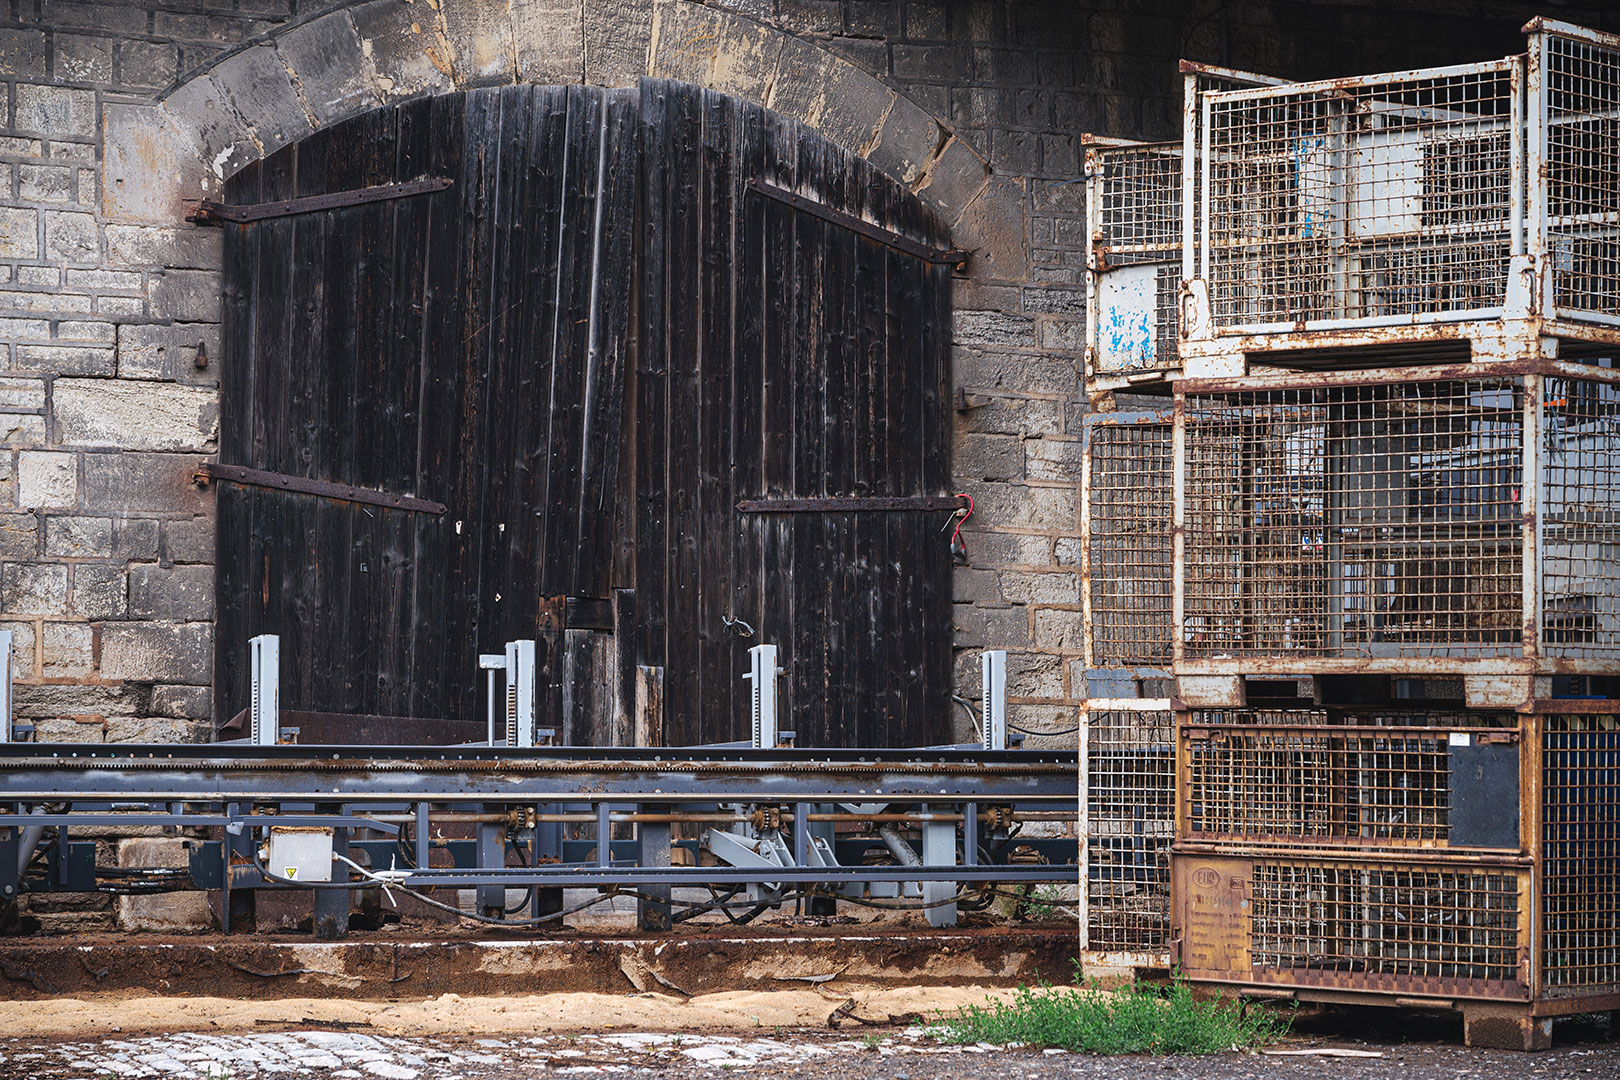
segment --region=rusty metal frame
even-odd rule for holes
[[[1083,634],[1082,642],[1084,667],[1087,674],[1104,670],[1129,672],[1133,677],[1168,677],[1172,655],[1167,651],[1164,665],[1126,665],[1121,668],[1102,668],[1096,645],[1097,614],[1093,588],[1096,578],[1096,568],[1093,557],[1095,524],[1093,510],[1095,487],[1093,471],[1097,461],[1097,446],[1094,436],[1099,428],[1151,427],[1161,426],[1171,430],[1174,416],[1170,410],[1092,413],[1082,420],[1080,563]],[[1171,623],[1167,629],[1170,646],[1174,643],[1173,611]],[[1173,576],[1166,584],[1173,600]],[[1165,525],[1167,538],[1170,524],[1166,521]],[[1167,564],[1167,573],[1174,568]]]
[[[1093,787],[1099,780],[1093,773],[1091,759],[1093,716],[1104,714],[1156,713],[1168,717],[1170,767],[1165,771],[1164,788],[1157,796],[1172,808],[1171,816],[1153,822],[1144,817],[1138,824],[1151,827],[1156,824],[1163,832],[1167,858],[1175,834],[1174,805],[1174,718],[1170,699],[1121,698],[1087,700],[1081,708],[1079,742],[1079,808],[1078,828],[1080,849],[1079,912],[1081,958],[1083,965],[1138,969],[1167,967],[1169,960],[1170,880],[1168,864],[1163,868],[1162,889],[1166,907],[1162,929],[1163,949],[1140,940],[1141,926],[1120,926],[1113,929],[1115,939],[1136,936],[1131,948],[1104,947],[1092,938],[1091,927],[1094,913],[1092,905],[1092,869],[1099,853],[1092,832],[1102,824],[1092,818]],[[1152,888],[1156,882],[1145,879],[1131,883]],[[1150,806],[1155,793],[1142,790]]]

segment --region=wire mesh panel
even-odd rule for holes
[[[1087,419],[1086,528],[1090,654],[1093,667],[1168,667],[1172,651],[1172,558],[1170,524],[1172,513],[1172,421],[1164,414],[1102,415]]]
[[[1543,35],[1540,53],[1545,104],[1544,135],[1546,162],[1545,244],[1552,273],[1553,303],[1561,314],[1620,322],[1620,37],[1585,31],[1575,36],[1553,32]]]
[[[1254,332],[1296,328],[1298,324],[1370,325],[1499,313],[1505,301],[1516,187],[1523,184],[1521,160],[1512,138],[1518,106],[1512,60],[1425,71],[1208,94],[1201,163],[1205,175],[1202,262],[1213,329]]]
[[[1620,719],[1613,715],[1551,715],[1543,718],[1542,797],[1542,986],[1553,995],[1620,991]]]
[[[1518,730],[1514,715],[1414,711],[1390,714],[1303,710],[1192,711],[1183,716],[1180,728],[1183,837],[1201,841],[1242,841],[1250,843],[1444,847],[1450,839],[1453,808],[1453,745],[1457,728],[1468,732],[1467,746],[1494,727],[1505,737]]]
[[[1523,380],[1510,375],[1426,382],[1369,376],[1366,382],[1198,393],[1184,400],[1185,438],[1181,639],[1185,657],[1473,657],[1515,655],[1522,637],[1523,459]]]
[[[1513,986],[1518,978],[1521,931],[1520,876],[1512,870],[1408,864],[1275,860],[1255,862],[1252,888],[1251,959],[1257,975],[1320,973],[1344,988],[1417,989],[1420,981],[1449,983],[1463,990]]]
[[[1544,376],[1542,394],[1542,472],[1544,487],[1541,504],[1542,648],[1546,655],[1620,661],[1620,385],[1606,379],[1583,379],[1552,375]]]
[[[1091,318],[1088,324],[1093,375],[1121,375],[1177,366],[1177,298],[1181,280],[1182,220],[1182,145],[1181,144],[1089,145],[1086,152],[1094,235],[1090,263]]]
[[[1087,838],[1087,947],[1094,951],[1142,953],[1166,950],[1170,898],[1169,853],[1174,831],[1174,767],[1173,714],[1166,709],[1090,711],[1085,734]]]

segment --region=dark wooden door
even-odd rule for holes
[[[942,494],[948,477],[944,392],[948,272],[746,190],[759,177],[926,242],[944,235],[907,192],[811,132],[756,107],[688,86],[647,80],[635,91],[516,86],[429,99],[360,116],[280,151],[232,179],[226,201],[245,205],[439,176],[454,182],[443,192],[227,226],[221,462],[436,500],[450,509],[441,517],[229,483],[219,485],[218,714],[229,718],[247,701],[246,639],[261,632],[281,634],[284,709],[475,721],[479,714],[477,655],[516,637],[539,637],[547,714],[575,742],[623,742],[635,664],[665,669],[665,744],[743,738],[748,727],[738,684],[750,644],[776,642],[790,673],[787,707],[802,744],[912,744],[936,740],[949,724],[950,566],[939,514],[757,515],[737,512],[738,499],[779,495]]]

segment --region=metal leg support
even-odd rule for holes
[[[639,846],[639,865],[644,868],[665,868],[671,866],[671,826],[667,823],[640,822],[638,826]],[[638,898],[638,928],[646,932],[663,932],[671,930],[670,885],[642,885],[639,891],[653,899]],[[655,814],[668,812],[669,807],[662,804],[650,804],[643,807],[644,812]]]
[[[505,847],[506,835],[504,826],[494,823],[480,823],[476,826],[477,846],[477,865],[481,868],[497,868],[505,866]],[[506,905],[506,891],[503,885],[481,885],[476,888],[476,908],[481,915],[493,918],[502,918]]]
[[[319,888],[314,891],[314,926],[316,940],[339,940],[346,937],[349,929],[349,917],[352,895],[349,889]],[[349,829],[334,829],[333,852],[348,855]],[[334,868],[334,880],[347,880],[349,875],[348,867],[338,864]]]
[[[925,866],[957,866],[956,822],[926,822],[922,827],[922,858]],[[956,882],[948,881],[928,881],[923,883],[923,896],[925,903],[934,903],[953,897],[957,888]],[[955,902],[925,909],[929,924],[936,927],[953,926],[957,923],[957,907]],[[948,812],[949,807],[931,806],[931,811]]]
[[[548,860],[562,860],[563,824],[553,822],[536,824],[534,831],[533,856],[538,866]],[[536,918],[563,910],[563,890],[559,888],[540,888],[536,887],[532,914]],[[553,806],[542,806],[540,811],[554,811],[559,808]],[[555,924],[560,928],[564,923],[558,919]]]

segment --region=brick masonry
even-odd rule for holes
[[[899,0],[372,0],[339,5],[310,0],[0,0],[0,80],[7,104],[0,139],[0,627],[15,630],[19,713],[36,718],[45,736],[83,741],[206,738],[212,649],[212,499],[189,479],[216,447],[220,234],[185,223],[187,201],[214,194],[234,169],[320,126],[405,97],[518,80],[626,85],[645,72],[700,81],[805,120],[909,185],[944,215],[974,259],[957,286],[952,365],[965,408],[956,414],[956,475],[979,509],[966,531],[972,562],[955,573],[959,692],[975,699],[979,648],[1009,648],[1014,722],[1041,731],[1073,728],[1082,692],[1078,562],[1079,356],[1083,335],[1085,222],[1077,136],[1085,130],[1152,139],[1179,129],[1178,55],[1304,78],[1495,57],[1523,47],[1516,29],[1538,5],[1497,1],[1417,3],[1153,0],[903,2]],[[1558,17],[1617,30],[1620,15],[1597,3],[1558,5]],[[212,362],[195,367],[199,344]]]

